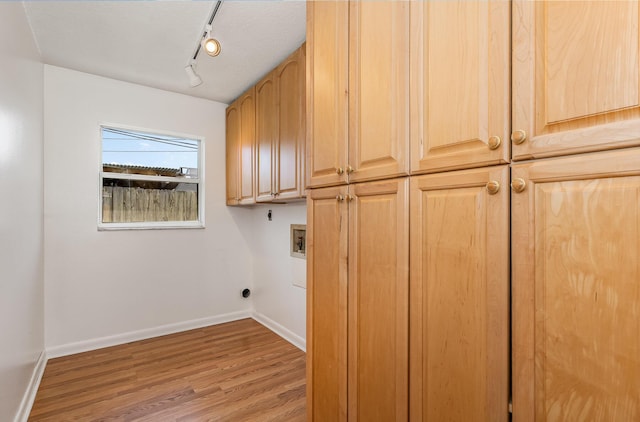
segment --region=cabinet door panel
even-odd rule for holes
[[[240,151],[240,181],[239,204],[251,204],[255,203],[255,109],[255,90],[253,87],[240,97],[239,103],[241,120]]]
[[[633,149],[513,166],[513,177],[526,181],[525,191],[513,194],[513,284],[514,418],[520,421],[592,420],[628,421],[640,419],[640,272],[638,264],[640,253],[640,150]]]
[[[275,174],[276,190],[279,199],[296,198],[303,196],[304,190],[304,157],[305,135],[305,58],[303,46],[278,67],[277,73],[278,85],[278,128],[279,132],[275,163]]]
[[[458,420],[508,421],[509,379],[509,207],[508,167],[501,166],[411,178],[411,187],[411,371],[411,421],[431,421]],[[499,190],[494,194],[488,193],[488,182],[498,182]]]
[[[333,421],[339,422],[346,421],[347,413],[347,253],[348,215],[346,202],[347,186],[311,190],[307,199],[307,378],[307,420],[316,422]],[[341,202],[337,197],[344,198]]]
[[[510,5],[508,1],[502,0],[476,2],[462,1],[411,2],[411,102],[412,106],[411,127],[411,169],[412,173],[438,171],[446,169],[476,167],[509,161],[509,100]],[[500,144],[495,150],[489,147],[489,137],[500,138]]]
[[[349,380],[349,421],[406,421],[408,416],[408,206],[408,179],[351,185],[350,189],[355,198],[349,204],[350,223],[349,228],[349,358],[348,364]]]
[[[409,2],[350,2],[349,47],[349,163],[355,171],[349,176],[349,181],[359,181],[408,174],[409,160]]]
[[[278,135],[278,127],[277,105],[276,100],[277,92],[275,72],[272,72],[256,85],[256,187],[256,202],[272,201],[274,192],[273,183],[273,164],[272,159],[274,155],[274,148]]]
[[[308,173],[307,186],[311,187],[344,184],[347,180],[347,173],[343,171],[347,164],[348,108],[347,98],[348,94],[348,1],[315,1],[307,2],[307,163]]]
[[[638,2],[630,0],[612,1],[539,1],[515,0],[513,8],[513,130],[526,132],[526,140],[519,145],[513,145],[513,159],[522,159],[614,148],[640,144],[640,75],[639,56],[640,42]]]
[[[238,205],[238,197],[239,159],[239,148],[241,124],[240,121],[240,112],[236,103],[232,103],[226,110],[226,191],[227,205]]]

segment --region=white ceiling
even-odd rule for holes
[[[222,102],[229,103],[257,81],[305,41],[305,20],[306,6],[304,1],[290,1],[274,0],[253,1],[227,0],[221,4],[212,26],[212,35],[221,42],[222,53],[214,59],[201,51],[198,55],[195,67],[204,83],[192,89],[184,69],[193,55],[216,1],[77,1],[24,1],[25,9],[44,62],[50,64],[116,79]]]

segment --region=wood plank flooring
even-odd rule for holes
[[[29,419],[29,421],[289,421],[305,421],[305,354],[301,351],[252,319],[237,321],[50,360],[47,364]]]

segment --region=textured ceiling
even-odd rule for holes
[[[222,53],[213,59],[201,51],[198,55],[195,67],[204,84],[192,89],[184,69],[193,55],[216,1],[77,1],[24,1],[25,9],[44,62],[49,64],[166,90],[228,103],[241,94],[305,41],[305,1],[256,1],[223,1],[213,23],[212,35],[221,42]]]

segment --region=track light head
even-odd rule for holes
[[[201,47],[209,56],[214,57],[220,54],[221,48],[219,41],[211,37],[211,25],[207,25],[206,33],[201,42]]]
[[[190,65],[185,66],[185,71],[189,79],[190,86],[193,87],[200,86],[198,85],[202,84],[202,80],[198,74],[195,71],[193,64],[188,64]]]
[[[209,55],[213,57],[214,57],[220,54],[221,48],[219,41],[213,38],[207,38],[202,40],[202,46],[204,50]]]

